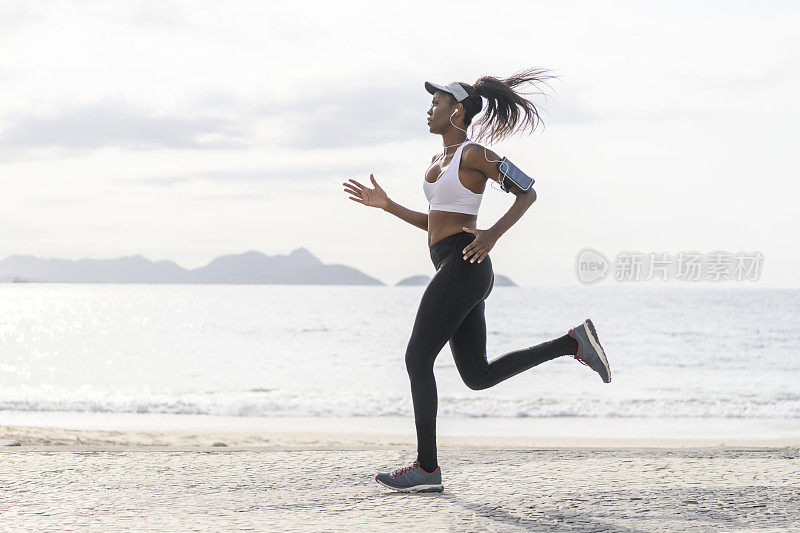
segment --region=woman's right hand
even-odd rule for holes
[[[351,194],[350,199],[368,206],[384,209],[388,206],[388,197],[386,193],[377,183],[372,174],[370,174],[370,180],[374,186],[373,190],[352,179],[349,180],[350,184],[346,182],[342,184],[345,187],[344,192]]]

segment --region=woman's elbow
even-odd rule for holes
[[[536,191],[532,187],[530,189],[524,192],[519,193],[518,196],[526,201],[528,205],[532,204],[536,201],[537,197]]]

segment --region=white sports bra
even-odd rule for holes
[[[424,192],[429,202],[429,210],[456,212],[477,215],[483,194],[474,193],[461,184],[459,177],[459,172],[462,148],[474,141],[466,141],[457,149],[446,170],[435,182],[431,183],[423,178],[423,186]]]

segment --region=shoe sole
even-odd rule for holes
[[[606,383],[610,383],[611,379],[611,372],[609,363],[602,347],[593,324],[590,319],[586,319],[584,327],[591,344],[599,356],[608,376],[608,381],[602,380]]]
[[[413,487],[403,488],[394,487],[387,484],[377,479],[376,476],[375,481],[393,490],[401,492],[443,492],[443,485],[418,485]]]

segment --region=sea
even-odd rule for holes
[[[424,286],[194,285],[134,284],[17,284],[0,284],[0,425],[53,425],[94,428],[255,429],[402,432],[413,433],[413,410],[404,354]],[[563,288],[495,287],[486,302],[487,359],[559,337],[590,316],[610,361],[613,382],[605,385],[597,374],[568,356],[543,363],[486,390],[472,391],[462,381],[446,345],[433,365],[437,383],[439,426],[454,434],[501,436],[800,438],[800,289],[652,288],[624,285],[609,287],[584,286]]]

